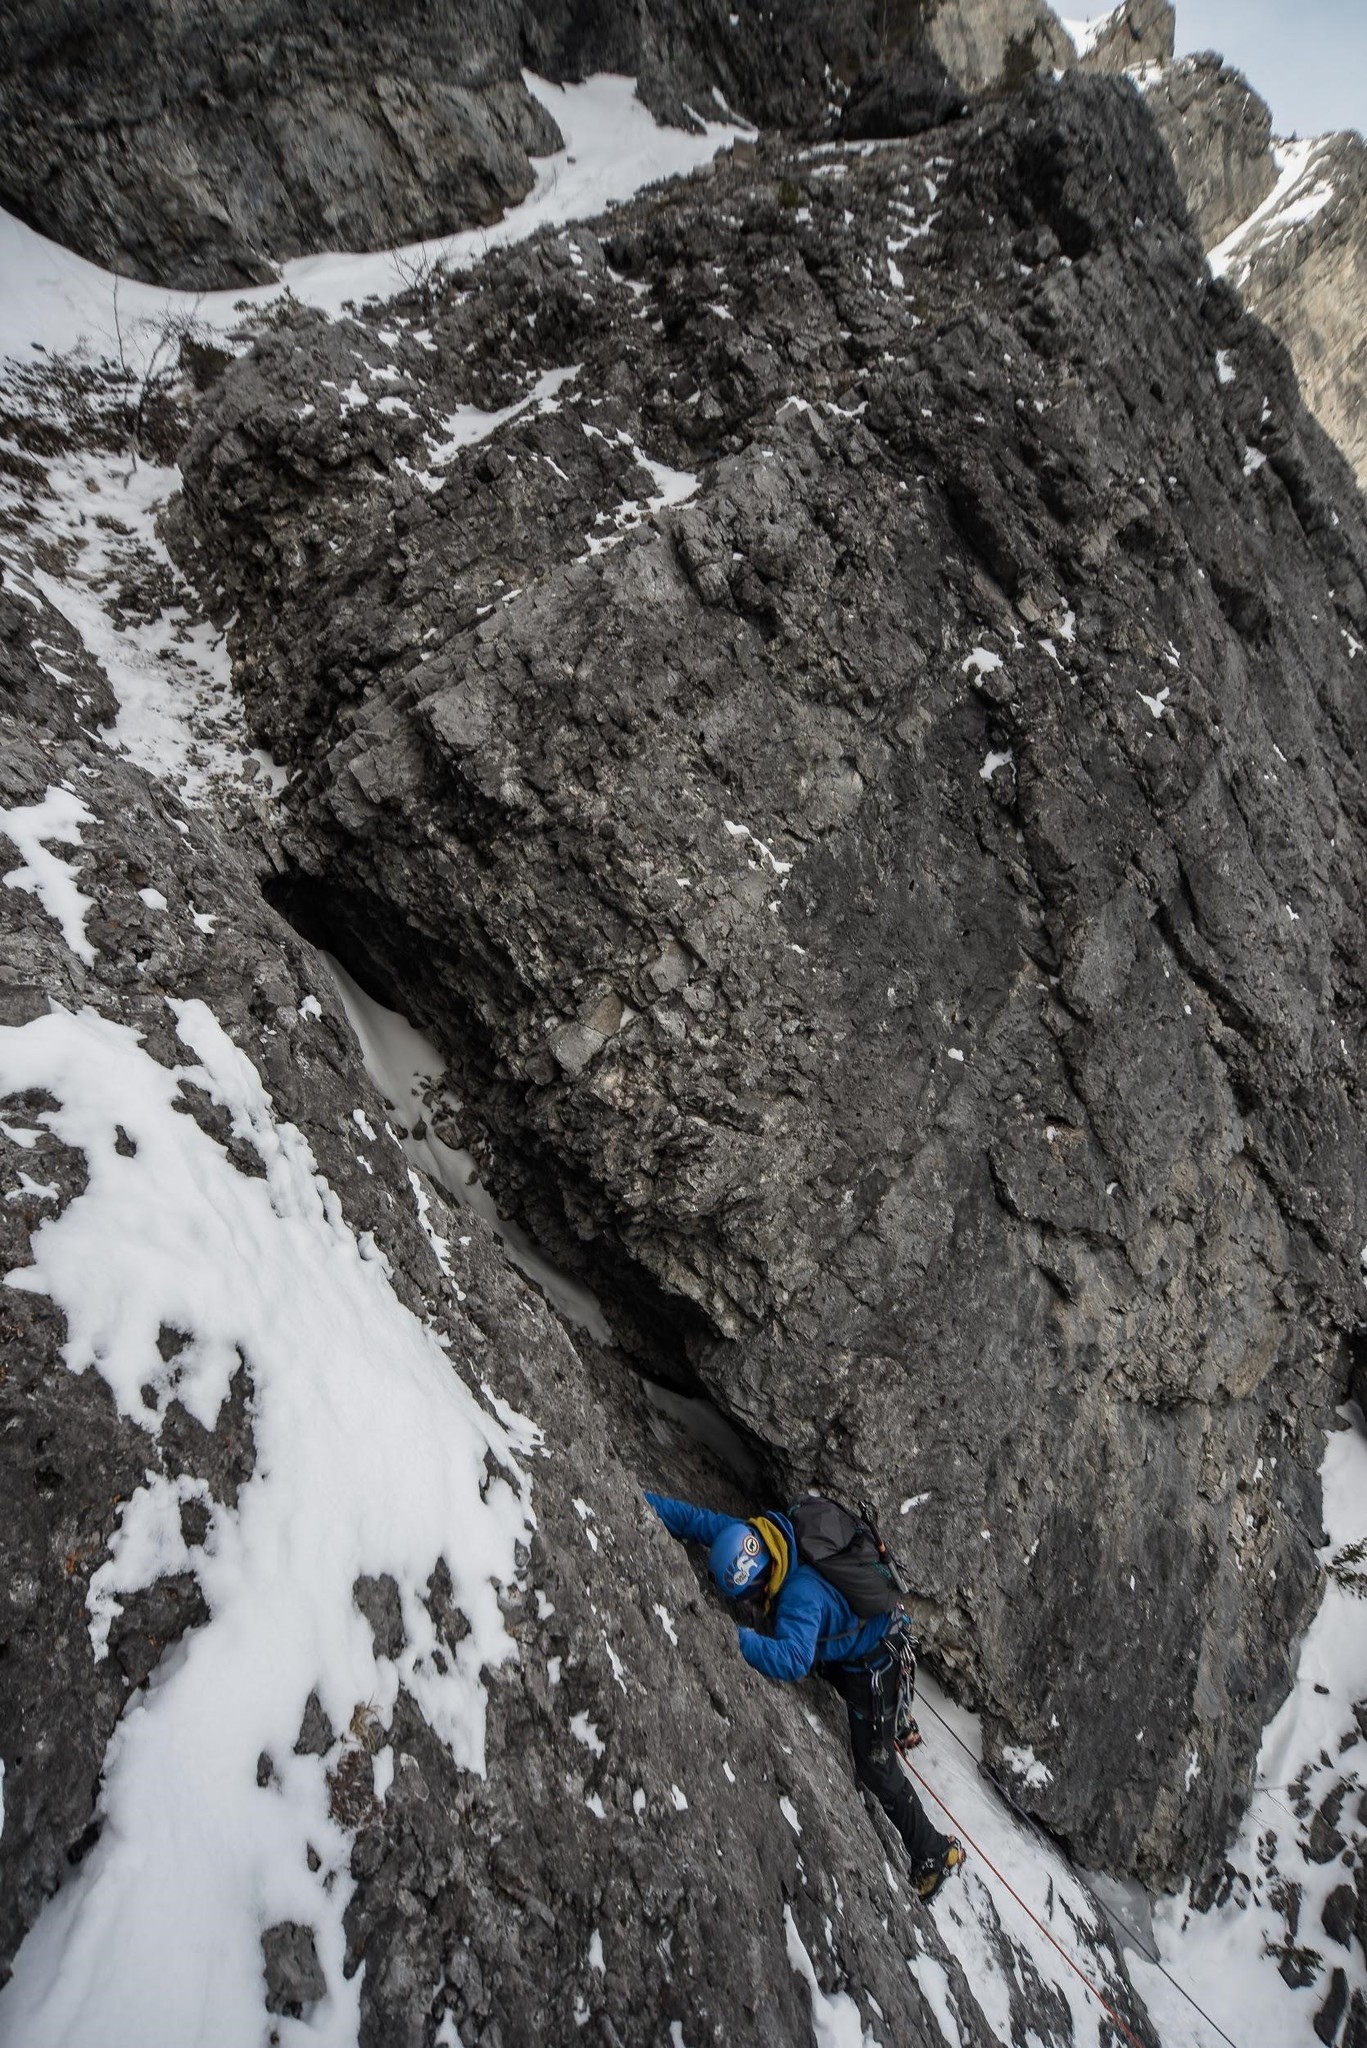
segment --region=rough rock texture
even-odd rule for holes
[[[1353,132],[1325,136],[1308,147],[1293,176],[1284,174],[1275,196],[1218,250],[1214,258],[1251,308],[1273,328],[1289,349],[1308,403],[1345,452],[1363,486],[1367,488],[1367,143]]]
[[[1242,76],[1212,53],[1167,63],[1145,62],[1134,75],[1169,149],[1194,222],[1216,268],[1288,347],[1306,403],[1348,457],[1361,485],[1367,485],[1367,145],[1352,131],[1273,146],[1270,111]]]
[[[493,219],[533,183],[527,155],[560,147],[556,125],[526,91],[517,69],[516,8],[495,0],[478,7],[401,5],[381,11],[339,0],[326,24],[301,0],[257,0],[245,10],[215,0],[163,0],[154,8],[102,10],[97,30],[80,7],[55,10],[37,0],[5,0],[0,19],[0,195],[29,223],[109,267],[190,289],[257,282],[274,275],[273,261],[319,248],[374,248]]]
[[[203,997],[264,1076],[278,1111],[302,1128],[354,1231],[370,1230],[405,1301],[450,1337],[453,1367],[538,1420],[544,1452],[529,1447],[538,1527],[524,1583],[506,1610],[521,1656],[491,1679],[487,1778],[463,1774],[403,1694],[391,1728],[395,1779],[382,1805],[368,1791],[374,1716],[334,1731],[314,1698],[301,1704],[299,1751],[327,1757],[336,1815],[354,1830],[349,1967],[365,1964],[362,2041],[370,2048],[432,2043],[447,2012],[470,2048],[579,2039],[654,2048],[678,2021],[691,2041],[805,2045],[812,2038],[808,1991],[786,1962],[786,1901],[828,1988],[847,1976],[880,2001],[891,2037],[914,2044],[937,2034],[907,1962],[924,1954],[945,1968],[966,2044],[997,2041],[934,1923],[884,1876],[888,1844],[857,1802],[840,1714],[823,1686],[774,1693],[738,1663],[731,1624],[702,1593],[694,1569],[641,1505],[638,1488],[662,1476],[724,1501],[729,1480],[650,1409],[622,1355],[574,1344],[469,1211],[447,1225],[459,1290],[442,1276],[420,1226],[402,1155],[381,1136],[362,1171],[354,1111],[385,1121],[322,961],[258,896],[253,833],[229,832],[87,736],[112,709],[106,685],[62,619],[41,602],[0,590],[0,804],[28,803],[66,776],[96,815],[74,853],[97,959],[86,969],[32,894],[0,888],[0,1026],[20,1025],[56,1004],[89,1004],[140,1029],[156,1059],[179,1061],[166,995]],[[159,1436],[118,1415],[98,1373],[75,1377],[60,1360],[63,1325],[43,1296],[4,1291],[0,1404],[6,1566],[0,1578],[0,1751],[6,1763],[0,1861],[0,1982],[37,1910],[98,1840],[100,1766],[119,1717],[169,1645],[208,1616],[192,1571],[126,1600],[104,1662],[93,1657],[85,1601],[125,1500],[149,1469],[198,1474],[229,1508],[254,1472],[249,1362],[212,1432],[191,1421],[173,1396],[174,1333],[148,1365],[161,1390]],[[43,1130],[44,1101],[8,1097],[0,1107],[0,1250],[5,1272],[28,1263],[28,1237],[84,1187],[83,1160]],[[324,1984],[312,1927],[292,1920],[263,1931],[267,2010],[306,2017]],[[1017,2038],[1071,2039],[1066,2009],[999,1930]],[[387,1654],[403,1646],[392,1583],[359,1581],[354,1596]],[[245,1173],[260,1167],[204,1094],[187,1087],[187,1105]],[[437,1572],[429,1598],[446,1641],[464,1629]],[[201,1502],[185,1509],[192,1559],[205,1524]],[[579,1713],[597,1730],[598,1751],[570,1728]],[[779,1815],[782,1798],[801,1816],[801,1840]],[[154,882],[168,905],[152,909],[137,892]],[[22,1172],[43,1190],[16,1201]]]
[[[903,46],[931,47],[961,86],[992,85],[1070,62],[1068,39],[1040,0],[818,0],[736,16],[724,0],[656,0],[654,7],[624,8],[573,0],[499,0],[374,8],[339,0],[322,9],[299,0],[255,0],[244,10],[220,0],[159,0],[154,8],[102,10],[96,28],[82,5],[55,10],[40,0],[0,0],[0,200],[37,228],[113,269],[190,289],[262,282],[281,259],[319,249],[384,247],[491,220],[532,186],[531,157],[561,146],[554,122],[523,86],[523,64],[559,80],[611,69],[637,77],[642,98],[660,118],[693,125],[697,108],[715,116],[714,94],[749,118],[821,134],[862,69]]]
[[[814,160],[770,148],[614,217],[499,259],[431,323],[435,351],[304,320],[233,370],[186,452],[181,554],[227,615],[251,719],[294,764],[280,897],[442,1037],[500,1193],[597,1282],[625,1340],[662,1371],[695,1375],[774,1448],[785,1479],[923,1502],[908,1527],[925,1622],[944,1669],[985,1711],[992,1755],[1028,1743],[1053,1777],[1022,1795],[1088,1861],[1167,1881],[1216,1853],[1238,1810],[1313,1587],[1320,1425],[1344,1389],[1361,1312],[1364,736],[1367,528],[1345,466],[1302,407],[1285,353],[1205,270],[1164,149],[1131,89],[1088,80],[1032,88],[905,148]],[[332,385],[359,354],[405,395],[409,417],[340,409]],[[529,407],[483,444],[441,452],[455,401],[502,407],[523,394]],[[676,510],[650,456],[701,478]],[[533,375],[572,363],[579,373],[538,406]]]
[[[1186,57],[1144,75],[1142,85],[1147,105],[1173,155],[1175,169],[1195,225],[1208,250],[1221,241],[1265,200],[1276,182],[1269,108],[1240,73],[1210,53]]]
[[[1149,62],[1166,63],[1174,54],[1176,14],[1171,0],[1123,0],[1107,20],[1092,47],[1081,59],[1081,69],[1101,75],[1113,75]]]
[[[929,44],[954,80],[973,91],[1020,84],[1036,74],[1068,69],[1074,59],[1072,41],[1044,0],[925,0],[921,10]]]
[[[966,113],[968,104],[964,92],[952,81],[940,60],[926,45],[910,47],[862,70],[841,111],[840,132],[843,138],[854,140],[913,136]]]
[[[714,91],[730,107],[754,122],[823,134],[850,81],[867,65],[907,38],[919,39],[920,0],[899,0],[885,9],[879,0],[796,0],[782,8],[737,11],[727,0],[656,0],[650,6],[622,7],[599,0],[534,0],[522,23],[527,59],[537,72],[559,79],[581,79],[603,70],[635,76],[640,97],[660,119],[691,125],[700,113],[716,114]],[[968,6],[997,4],[997,0],[967,0]]]

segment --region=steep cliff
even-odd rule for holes
[[[659,118],[694,128],[721,103],[747,119],[823,135],[863,70],[890,54],[913,50],[970,91],[1068,64],[1071,45],[1043,0],[921,0],[889,10],[882,0],[810,0],[779,10],[729,11],[725,0],[662,0],[644,9],[505,0],[374,9],[347,3],[329,9],[326,25],[300,0],[256,0],[245,10],[217,0],[163,0],[154,8],[104,10],[97,32],[78,7],[54,10],[37,0],[5,0],[0,7],[0,200],[40,231],[119,272],[194,290],[269,280],[282,260],[315,250],[384,248],[488,222],[533,186],[535,158],[559,147],[554,122],[522,82],[523,64],[557,81],[605,71],[628,73]]]
[[[1307,405],[1345,452],[1361,485],[1367,484],[1367,145],[1353,132],[1273,142],[1270,109],[1242,75],[1212,53],[1171,60],[1171,46],[1143,45],[1137,33],[1144,12],[1132,4],[1117,11],[1112,35],[1134,18],[1128,67],[1173,156],[1184,195],[1216,273],[1227,279],[1289,349]],[[1082,61],[1089,69],[1100,63],[1104,44]]]
[[[640,1480],[659,1471],[722,1500],[737,1483],[650,1403],[622,1355],[567,1332],[507,1261],[492,1231],[404,1156],[412,1110],[372,1086],[329,968],[259,897],[260,822],[191,805],[90,734],[115,711],[108,683],[68,622],[12,564],[0,600],[0,845],[19,860],[1,894],[0,1249],[7,1278],[0,1414],[6,1530],[0,1699],[0,2036],[6,2043],[245,2042],[274,2034],[375,2045],[587,2040],[652,2048],[679,2025],[718,2043],[807,2043],[813,2002],[794,1955],[827,1986],[850,1982],[900,2041],[934,2040],[941,2009],[976,2048],[1002,2037],[983,2007],[1068,2040],[1068,2006],[1018,1937],[990,1917],[968,1942],[916,1911],[849,1779],[842,1726],[818,1690],[773,1696],[737,1664],[731,1628],[639,1501]],[[1057,1873],[1093,1973],[1141,2026],[1112,1938],[1083,1891]],[[143,621],[169,630],[189,595],[162,568]],[[133,632],[135,548],[115,598]],[[416,1519],[432,1547],[404,1551]]]
[[[1100,75],[1116,75],[1148,63],[1164,63],[1172,58],[1175,44],[1176,12],[1170,0],[1122,0],[1109,13],[1068,24],[1082,69]]]
[[[1343,449],[1363,486],[1367,486],[1367,145],[1356,133],[1348,132],[1278,146],[1275,183],[1267,198],[1210,252],[1213,268],[1227,278],[1288,347],[1309,405]]]
[[[1143,70],[1139,80],[1148,107],[1173,155],[1175,168],[1194,223],[1207,250],[1219,243],[1260,206],[1276,185],[1270,110],[1241,74],[1214,55],[1206,54]]]
[[[774,153],[498,263],[442,308],[422,346],[397,329],[298,322],[231,374],[187,450],[182,556],[225,612],[251,720],[293,764],[278,898],[441,1039],[499,1192],[598,1287],[624,1341],[658,1371],[693,1377],[774,1448],[786,1480],[916,1500],[914,1560],[930,1640],[985,1714],[995,1757],[1028,1746],[1045,1767],[1021,1795],[1089,1860],[1169,1881],[1216,1850],[1237,1811],[1310,1594],[1318,1429],[1347,1382],[1366,1165],[1358,1099],[1363,515],[1339,458],[1301,407],[1287,360],[1204,269],[1165,153],[1130,89],[1097,82],[1027,92],[899,151]],[[402,398],[402,411],[332,397],[356,359]]]
[[[298,291],[199,299],[113,281],[1,220],[11,285],[0,308],[0,1253],[0,1500],[0,2045],[461,2043],[1011,2043],[1367,2042],[1367,1677],[1363,1561],[1362,1391],[1365,513],[1276,340],[1204,266],[1150,113],[1158,112],[1206,238],[1258,188],[1261,104],[1206,60],[1173,66],[1171,8],[1143,0],[1065,34],[1036,0],[729,12],[679,5],[235,20],[179,6],[82,40],[83,14],[17,11],[34,104],[9,101],[63,232],[160,276],[249,278],[286,250],[489,216],[568,140],[495,233],[443,247],[299,267]],[[854,1795],[841,1710],[826,1686],[762,1687],[697,1567],[641,1509],[643,1484],[747,1511],[811,1482],[877,1500],[917,1587],[926,1799],[972,1843],[968,1871],[927,1909],[909,1895],[901,1849]],[[1248,237],[1300,279],[1357,161],[1301,152]],[[583,227],[561,225],[715,151],[721,99],[787,131]],[[548,75],[630,66],[666,131],[615,81],[524,87],[521,61]]]

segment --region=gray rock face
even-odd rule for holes
[[[1169,147],[1191,214],[1214,265],[1290,350],[1306,403],[1343,450],[1362,485],[1367,482],[1367,145],[1352,131],[1273,147],[1269,109],[1241,75],[1213,54],[1166,63],[1147,62],[1135,73],[1146,102]]]
[[[1068,68],[1074,60],[1072,41],[1044,0],[929,0],[921,11],[930,46],[955,81],[972,90],[1020,84],[1030,77]]]
[[[1021,1795],[1086,1861],[1168,1882],[1219,1850],[1313,1591],[1320,1426],[1348,1380],[1367,1160],[1355,1079],[1364,1017],[1362,784],[1367,528],[1344,465],[1301,406],[1286,355],[1204,270],[1164,148],[1131,90],[1087,81],[1031,90],[903,149],[817,162],[772,148],[582,231],[500,258],[431,323],[436,353],[302,320],[234,369],[187,450],[179,552],[235,625],[236,667],[254,723],[302,772],[290,792],[280,899],[440,1035],[498,1192],[599,1286],[624,1342],[659,1372],[697,1378],[774,1449],[782,1480],[921,1503],[905,1526],[926,1629],[944,1670],[986,1713],[991,1755],[1027,1743],[1052,1776]],[[400,367],[410,418],[341,410],[325,384],[356,358]],[[455,403],[528,407],[481,444],[433,456]],[[551,404],[534,402],[534,376],[573,363]]]
[[[364,1966],[361,2040],[371,2048],[448,2039],[451,2020],[471,2047],[584,2038],[654,2048],[677,2022],[691,2039],[804,2048],[812,2037],[809,1993],[787,1964],[786,1904],[828,1987],[847,1980],[877,1998],[890,2039],[932,2040],[937,2024],[909,1966],[925,1957],[944,1974],[965,2044],[996,2042],[963,1969],[890,1870],[888,1845],[857,1803],[840,1715],[824,1687],[765,1689],[736,1660],[733,1629],[638,1497],[662,1466],[694,1493],[740,1504],[731,1481],[654,1414],[621,1354],[574,1343],[510,1266],[491,1232],[467,1210],[444,1217],[460,1285],[444,1276],[421,1226],[401,1153],[380,1135],[367,1172],[356,1159],[358,1109],[381,1134],[385,1117],[322,961],[259,897],[263,828],[191,808],[89,736],[114,710],[106,682],[63,620],[36,595],[0,594],[0,806],[27,805],[64,779],[82,791],[92,816],[70,858],[86,896],[94,965],[82,964],[34,894],[0,888],[0,1027],[85,1004],[138,1030],[158,1062],[180,1061],[166,995],[203,998],[260,1071],[278,1111],[301,1128],[353,1231],[370,1231],[403,1299],[450,1340],[452,1366],[537,1418],[545,1454],[529,1448],[538,1528],[524,1579],[504,1611],[520,1653],[491,1680],[487,1776],[460,1771],[405,1692],[387,1730],[362,1701],[349,1729],[334,1730],[314,1696],[303,1707],[297,1750],[326,1759],[332,1817],[353,1836],[346,1971]],[[255,1473],[250,1366],[244,1366],[212,1432],[163,1394],[159,1436],[118,1413],[98,1372],[76,1377],[61,1360],[64,1322],[43,1295],[6,1289],[0,1383],[5,1569],[0,1578],[0,1752],[6,1764],[0,1858],[0,1986],[46,1898],[78,1877],[104,1826],[100,1773],[111,1736],[170,1645],[211,1621],[198,1583],[209,1500],[233,1509]],[[191,1566],[124,1600],[104,1661],[94,1658],[86,1601],[125,1502],[150,1471],[204,1481],[182,1520]],[[84,1191],[85,1159],[42,1123],[50,1101],[8,1095],[0,1106],[0,1168],[0,1252],[7,1273],[28,1263],[31,1236]],[[306,2019],[328,1988],[315,1928],[295,1917],[262,1931],[264,2012]],[[1008,1980],[1018,2035],[1068,2040],[1067,2011],[999,1926],[986,1934]],[[391,1580],[361,1578],[353,1596],[386,1653],[404,1647]],[[186,1105],[245,1174],[261,1163],[204,1092],[187,1086]],[[439,1570],[427,1596],[442,1642],[455,1650],[466,1624]],[[168,1383],[180,1337],[167,1329],[149,1355],[149,1375]],[[383,1802],[374,1796],[371,1751],[391,1745],[395,1776]],[[270,1784],[279,1760],[263,1753],[241,1799]],[[1112,1953],[1120,2003],[1136,2027],[1145,2020]]]
[[[493,219],[532,185],[529,152],[547,153],[561,144],[553,122],[527,92],[518,73],[515,10],[496,1],[474,10],[448,4],[383,10],[339,4],[328,24],[296,0],[263,0],[243,11],[210,0],[171,0],[122,21],[102,14],[97,31],[79,8],[57,11],[29,0],[8,0],[0,15],[0,189],[6,204],[44,232],[110,267],[189,289],[263,281],[279,259],[321,248],[374,248]]]
[[[1081,68],[1100,75],[1114,75],[1146,63],[1165,63],[1172,58],[1175,44],[1175,9],[1170,0],[1125,0],[1108,19],[1091,48],[1081,59]]]
[[[966,94],[1014,88],[1040,75],[1048,76],[1070,68],[1075,56],[1072,40],[1043,0],[925,0],[915,13],[913,30],[855,76],[841,114],[840,133],[851,138],[910,136],[964,112]]]
[[[853,140],[912,136],[960,116],[968,110],[965,94],[951,79],[943,64],[926,45],[903,51],[862,71],[841,111],[840,135]]]
[[[912,49],[943,63],[957,87],[993,87],[1069,65],[1072,45],[1042,0],[939,0],[891,15],[880,0],[804,0],[780,10],[734,13],[718,0],[663,0],[651,9],[503,0],[373,10],[342,0],[323,9],[296,0],[255,0],[245,11],[220,0],[166,0],[125,20],[78,6],[56,11],[36,0],[0,3],[0,200],[44,233],[123,273],[193,290],[263,282],[282,259],[322,249],[378,249],[493,220],[532,186],[531,158],[562,146],[554,121],[523,86],[523,64],[560,81],[607,69],[636,76],[641,97],[658,118],[690,126],[721,102],[752,120],[822,135],[865,67]]]
[[[1308,404],[1345,452],[1362,485],[1367,488],[1367,144],[1354,132],[1343,132],[1303,145],[1284,145],[1287,167],[1273,201],[1232,234],[1213,257],[1250,307],[1271,326],[1290,350]]]
[[[1252,213],[1273,189],[1277,176],[1272,154],[1270,109],[1242,75],[1213,54],[1186,57],[1143,76],[1145,101],[1167,144],[1194,223],[1206,247],[1211,249]]]

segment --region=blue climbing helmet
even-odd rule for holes
[[[737,1520],[728,1522],[712,1543],[709,1555],[709,1566],[717,1585],[728,1598],[739,1598],[758,1590],[773,1561],[770,1551],[752,1524]]]

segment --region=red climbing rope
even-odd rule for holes
[[[1144,2044],[1113,2008],[1069,1952],[1034,1912],[958,1820],[946,1803],[904,1754],[901,1758],[903,1766],[930,1795],[948,1818],[956,1831],[1014,1900],[1080,1979],[1111,2022],[1134,2048],[1146,2048]]]

